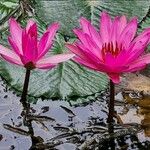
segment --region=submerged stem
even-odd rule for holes
[[[109,112],[107,122],[109,123],[113,123],[114,109],[114,103],[115,97],[114,99],[115,95],[115,87],[114,83],[110,80],[110,98],[108,108],[109,106]]]
[[[26,99],[27,95],[29,82],[30,76],[30,69],[26,69],[26,73],[24,83],[22,94],[20,102],[21,101],[22,103],[26,103]]]

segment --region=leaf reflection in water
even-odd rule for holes
[[[141,93],[136,92],[135,94],[134,91],[131,95],[131,93],[130,94],[124,93],[124,96],[127,104],[131,105],[129,106],[134,106],[134,108],[133,109],[129,109],[128,114],[130,111],[130,114],[134,112],[134,115],[130,115],[130,119],[135,121],[136,119],[134,118],[137,118],[137,121],[135,122],[139,122],[141,125],[141,126],[144,130],[145,135],[146,137],[150,137],[150,96],[148,95],[144,95]],[[125,115],[121,117],[128,118],[127,114],[123,114]],[[133,97],[132,95],[138,95]]]

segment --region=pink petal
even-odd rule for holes
[[[95,43],[95,45],[96,43],[98,47],[101,48],[102,44],[101,42],[102,42],[99,34],[93,26],[91,25],[90,21],[89,21],[83,17],[80,18],[80,23],[82,27],[84,33],[88,34],[93,40]]]
[[[44,64],[36,63],[35,67],[36,65],[36,68],[43,69],[51,69],[55,67],[57,65],[51,64]]]
[[[82,43],[81,45],[80,43],[76,45],[84,51],[84,53],[88,53],[92,56],[90,57],[95,57],[96,58],[97,57],[97,60],[101,61],[99,59],[95,54],[94,56],[93,49],[90,47],[93,45],[89,45],[92,43],[90,42],[89,44],[89,40],[92,40],[86,37],[90,37],[88,35],[83,33],[81,30],[73,29],[75,30],[73,30],[78,37]],[[98,54],[96,55],[100,55],[99,56],[101,59],[100,53]],[[97,46],[96,44],[95,46]],[[98,51],[96,52],[98,53]]]
[[[23,56],[24,57],[25,57],[30,61],[34,62],[36,59],[38,54],[37,49],[37,41],[36,37],[33,36],[32,38],[31,35],[26,33],[26,31],[23,31],[22,42]]]
[[[20,55],[20,58],[23,64],[25,65],[30,62],[31,62],[31,60],[27,57],[24,55]],[[32,61],[32,62],[33,62],[34,61]]]
[[[111,53],[107,53],[105,57],[105,65],[106,65],[108,69],[107,68],[108,71],[106,72],[108,72],[112,73],[110,72],[115,73],[120,73],[125,72],[123,71],[129,68],[125,63],[124,65],[124,62],[122,60],[121,58],[121,60],[116,58],[117,57],[114,57]],[[125,58],[126,57],[122,58],[125,59]],[[120,60],[120,64],[119,62]]]
[[[102,57],[100,49],[94,42],[93,39],[92,39],[87,35],[85,35],[85,37],[89,45],[88,50],[92,53],[98,58],[102,60]]]
[[[15,59],[11,57],[5,56],[7,55],[2,55],[3,58],[9,62],[13,64],[20,65],[20,66],[24,66],[22,62]]]
[[[113,83],[118,84],[120,81],[120,74],[109,73],[108,75],[110,79],[111,79]]]
[[[141,70],[145,68],[146,66],[146,64],[141,64],[139,65],[133,65],[132,67],[132,65],[128,68],[130,69],[128,69],[123,72],[133,72]]]
[[[74,53],[85,61],[89,62],[87,63],[92,63],[98,65],[100,64],[100,60],[85,48],[78,44],[76,45],[70,44],[66,44],[66,47],[72,51]]]
[[[138,41],[142,39],[140,38],[144,38],[146,36],[150,36],[150,28],[146,28],[142,33],[139,33],[141,34],[137,36],[133,42],[137,42]],[[150,40],[150,38],[148,39]],[[149,41],[149,42],[150,42],[150,41]]]
[[[76,46],[72,44],[68,44],[68,42],[65,46],[75,54],[78,55],[78,56],[84,58],[82,59],[87,59],[83,51]]]
[[[118,55],[115,60],[120,66],[120,63],[123,67],[124,66],[128,65],[128,61],[127,61],[130,56],[129,52],[127,51],[125,50],[127,49],[123,49]],[[124,60],[124,61],[123,62],[123,60]]]
[[[89,40],[92,40],[87,38],[88,37],[90,37],[86,34],[82,33],[82,31],[78,30],[74,30],[75,34],[76,33],[83,44],[79,43],[76,45],[81,49],[82,49],[83,52],[84,50],[85,55],[90,57],[96,62],[96,61],[100,62],[101,56],[100,51],[98,55],[98,52],[98,48],[97,45],[91,45],[90,45],[92,41],[89,42]],[[97,54],[95,54],[94,54],[93,50],[94,48],[95,49],[95,46],[96,46],[97,47],[97,51],[96,49],[95,51],[95,53],[97,53]],[[92,47],[90,46],[94,46],[93,48],[92,50]]]
[[[39,42],[38,47],[38,53],[39,51],[38,59],[41,57],[43,56],[39,53],[43,51],[47,43],[48,38],[49,34],[49,32],[45,32],[47,33],[44,33]]]
[[[36,24],[34,20],[30,19],[29,20],[26,27],[26,31],[28,32],[31,26],[34,26],[32,25]]]
[[[98,69],[97,66],[93,65],[95,64],[89,63],[86,61],[78,57],[74,57],[73,60],[78,63],[89,68],[93,70],[99,71],[99,67]]]
[[[136,49],[140,49],[144,47],[148,47],[147,46],[150,42],[150,28],[145,29],[139,36],[138,36],[134,39],[131,45],[131,46],[134,45],[131,51],[133,51],[131,52],[138,50]]]
[[[150,53],[149,53],[147,54],[146,54],[138,58],[135,62],[141,63],[139,62],[143,63],[148,64],[150,63]]]
[[[17,61],[17,60],[11,57],[5,56],[7,55],[2,55],[3,58],[9,62],[13,64],[23,66],[23,63],[21,61]]]
[[[105,64],[112,66],[115,66],[115,64],[118,65],[116,62],[116,58],[110,53],[109,52],[107,53],[106,54],[104,58]]]
[[[35,38],[37,42],[37,24],[35,22],[34,24],[30,26],[28,30],[26,30],[26,33],[30,35],[30,36]]]
[[[52,44],[52,41],[56,33],[56,31],[57,31],[59,27],[59,23],[54,23],[52,24],[51,24],[47,30],[42,37],[39,43],[38,52],[39,54],[38,59],[39,59],[45,55],[48,51],[50,48]],[[44,35],[46,34],[49,33],[47,37],[47,35]]]
[[[89,45],[86,39],[85,35],[82,31],[78,29],[74,29],[73,31],[78,37],[81,42],[87,47],[89,47]]]
[[[104,64],[97,65],[96,63],[92,63],[89,61],[87,61],[83,59],[78,57],[74,57],[73,60],[78,63],[80,63],[80,64],[85,66],[91,69],[102,72],[109,72],[109,70],[108,66],[107,66]]]
[[[80,24],[84,33],[88,33],[86,34],[90,35],[89,28],[90,20],[89,22],[86,18],[82,17],[80,19]]]
[[[108,43],[110,39],[111,23],[112,25],[111,20],[110,16],[106,13],[106,12],[102,12],[101,16],[100,27],[100,34],[102,38],[103,42],[104,43]]]
[[[139,40],[134,39],[137,41],[135,43],[134,40],[130,47],[132,48],[129,48],[128,53],[129,53],[129,57],[126,59],[128,63],[132,62],[133,61],[139,57],[144,51],[145,49],[148,45],[150,41],[150,37],[148,33],[147,35],[142,36],[144,37],[139,38]]]
[[[21,61],[19,56],[12,51],[6,48],[1,45],[0,46],[0,54],[9,62],[20,65],[23,65]]]
[[[96,44],[99,48],[102,48],[102,40],[99,33],[98,33],[94,27],[90,24],[89,25],[89,29],[91,37]]]
[[[110,38],[113,43],[114,43],[119,40],[118,39],[118,38],[120,34],[119,27],[120,19],[119,21],[120,18],[119,17],[115,17],[115,18],[112,24],[112,28],[110,34]]]
[[[121,16],[120,19],[119,28],[118,29],[120,34],[122,31],[123,31],[127,23],[127,21],[126,16]]]
[[[122,32],[120,38],[119,39],[119,43],[123,45],[123,47],[128,48],[128,47],[130,43],[134,37],[136,33],[137,29],[137,19],[135,18],[133,18],[127,25]]]
[[[37,63],[40,64],[51,64],[55,65],[55,64],[63,62],[68,60],[74,57],[76,55],[69,53],[67,54],[59,54],[55,55],[45,58],[40,59]]]
[[[135,61],[131,63],[130,64],[129,69],[126,70],[126,72],[131,72],[143,69],[147,64],[150,64],[150,54],[146,54],[140,57]]]
[[[15,42],[21,53],[22,53],[22,49],[21,44],[22,46],[22,40],[21,42],[22,38],[22,29],[18,23],[17,23],[15,19],[11,18],[10,17],[9,23],[11,36],[13,40],[14,42],[15,40]]]
[[[79,43],[76,43],[76,46],[82,51],[83,51],[85,57],[83,58],[87,59],[88,62],[88,60],[93,62],[94,63],[98,64],[103,63],[102,60],[93,53],[92,49],[90,49],[90,45],[89,44],[89,48],[86,48],[83,44]]]
[[[22,54],[16,44],[11,37],[8,37],[8,40],[11,46],[15,52],[15,53],[19,55]]]

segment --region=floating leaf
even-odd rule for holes
[[[117,1],[111,0],[107,1],[101,0],[98,1],[94,0],[75,0],[77,1],[71,0],[67,1],[55,0],[35,0],[36,4],[34,5],[36,14],[44,23],[50,24],[51,22],[58,21],[61,23],[61,33],[65,34],[66,35],[73,35],[71,31],[71,30],[79,25],[78,20],[81,16],[82,16],[86,17],[92,21],[94,25],[98,26],[100,13],[101,12],[105,10],[106,11],[112,16],[121,15],[125,15],[129,17],[137,16],[140,23],[146,15],[148,11],[150,5],[150,1],[149,0],[137,1],[135,0],[131,1],[127,1],[115,0]]]
[[[72,35],[72,31],[71,31],[74,27],[78,25],[78,22],[77,22],[80,17],[81,16],[90,17],[90,8],[85,0],[77,0],[75,1],[71,0],[67,1],[57,0],[49,0],[51,1],[43,0],[35,0],[36,3],[34,7],[35,7],[35,10],[36,14],[42,21],[47,23],[48,24],[49,24],[55,21],[59,21],[61,24],[61,31],[63,34]]]

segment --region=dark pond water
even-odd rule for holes
[[[150,150],[150,99],[147,97],[142,99],[139,93],[126,93],[122,95],[121,93],[117,94],[116,99],[115,107],[116,113],[115,117],[114,128],[110,135],[108,131],[108,126],[106,122],[108,110],[107,109],[107,103],[110,95],[106,92],[102,93],[96,98],[94,102],[85,105],[83,104],[77,107],[73,106],[70,106],[68,102],[62,101],[55,101],[47,100],[43,101],[39,99],[36,104],[26,104],[22,105],[19,100],[21,99],[16,96],[13,92],[8,89],[1,79],[0,81],[0,146],[0,150],[44,150],[48,149],[55,150],[101,150],[105,149],[120,150],[132,150],[130,149],[139,150]],[[145,104],[143,108],[143,103]]]

